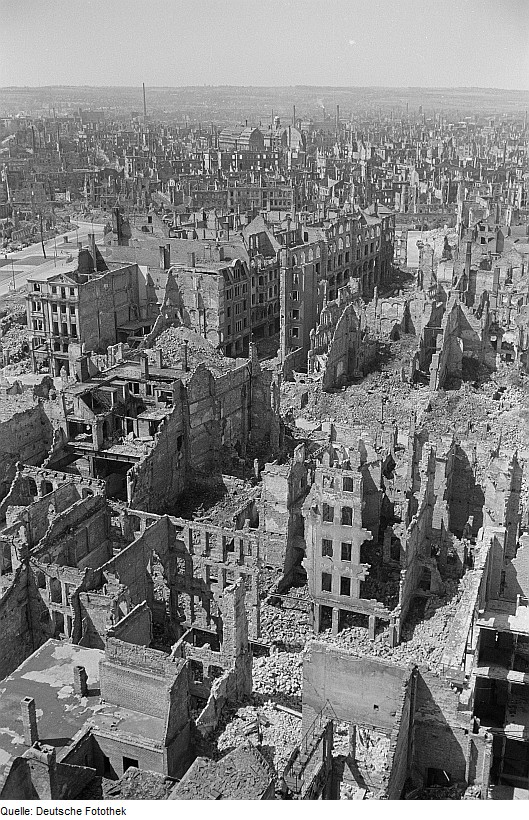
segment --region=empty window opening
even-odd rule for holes
[[[347,542],[342,542],[341,547],[341,560],[349,562],[352,560],[352,544]]]
[[[350,597],[351,591],[351,579],[345,575],[340,578],[340,595]]]
[[[325,503],[323,505],[323,521],[325,522],[332,523],[334,520],[334,507],[333,507]]]

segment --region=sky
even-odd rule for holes
[[[326,86],[479,87],[529,90],[529,0],[0,0],[0,86],[83,85],[106,86],[135,86],[242,85],[267,86],[314,85]]]

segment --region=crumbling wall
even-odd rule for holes
[[[104,594],[98,591],[92,590],[88,592],[84,591],[78,591],[80,634],[78,638],[74,630],[74,638],[80,645],[92,648],[103,649],[105,645],[107,631],[112,622],[117,616],[117,610],[118,602],[114,596]]]
[[[329,390],[341,384],[354,375],[362,372],[363,365],[362,334],[360,319],[353,304],[349,304],[344,309],[336,325],[327,349],[327,353],[322,372],[322,390]]]
[[[206,705],[196,720],[196,727],[202,736],[206,736],[216,728],[223,713],[226,704],[235,701],[236,690],[234,678],[236,674],[232,671],[225,671],[223,675],[215,680],[213,682]]]
[[[164,553],[168,548],[168,521],[166,517],[162,517],[154,522],[134,541],[127,547],[108,561],[102,568],[103,577],[111,583],[124,586],[127,590],[134,607],[145,601],[152,606],[153,596],[152,582],[147,569],[156,549]]]
[[[411,762],[410,757],[412,746],[412,731],[413,713],[415,701],[417,680],[417,673],[414,669],[409,678],[402,684],[400,704],[395,714],[395,722],[390,737],[390,746],[387,761],[387,769],[386,782],[383,793],[384,798],[397,800],[401,798]]]
[[[218,614],[216,599],[226,586],[242,578],[245,585],[245,604],[251,638],[259,638],[260,625],[259,575],[262,558],[262,541],[267,539],[255,530],[229,529],[167,516],[159,517],[132,510],[123,521],[125,528],[127,518],[138,518],[149,525],[140,524],[143,533],[102,568],[107,580],[114,579],[116,584],[123,584],[130,594],[131,604],[136,605],[146,600],[153,609],[156,621],[157,604],[163,593],[163,609],[175,622],[210,629]],[[158,574],[158,601],[154,603],[155,590],[147,568],[154,555],[163,579]]]
[[[127,498],[130,506],[148,511],[161,512],[167,507],[172,505],[185,488],[188,459],[188,447],[186,440],[182,401],[181,396],[170,414],[163,420],[158,429],[152,449],[139,463],[131,468],[127,476]]]
[[[282,360],[282,375],[285,380],[290,381],[294,380],[294,373],[302,371],[306,368],[306,354],[303,347],[299,347],[285,354]]]
[[[430,390],[442,389],[450,376],[461,377],[464,357],[468,357],[491,367],[495,367],[495,356],[489,341],[488,326],[488,311],[484,311],[479,318],[475,315],[461,302],[452,297],[448,304],[443,319],[441,332],[437,337],[436,344],[437,348],[432,357],[430,368]]]
[[[422,576],[425,569],[429,569],[431,574],[435,575],[437,567],[431,556],[432,525],[435,500],[435,474],[436,470],[435,451],[431,449],[424,453],[420,466],[421,486],[416,501],[416,511],[405,530],[403,547],[404,551],[404,566],[401,575],[398,610],[400,625],[403,625]],[[393,528],[398,532],[398,527]]]
[[[80,568],[101,566],[111,553],[111,545],[109,538],[110,515],[105,500],[98,496],[90,496],[78,501],[61,513],[56,515],[51,519],[45,535],[40,542],[33,556],[46,563],[58,563]]]
[[[0,679],[4,679],[15,669],[37,648],[34,644],[30,623],[30,614],[28,596],[28,573],[26,567],[19,567],[14,576],[10,586],[5,589],[0,600],[0,633],[2,637],[0,644]]]
[[[294,568],[299,564],[304,553],[304,526],[301,508],[308,491],[308,471],[305,461],[305,447],[299,444],[294,451],[292,462],[286,465],[267,463],[261,473],[262,485],[259,507],[260,530],[271,537],[262,538],[262,557],[265,564],[282,570],[285,584],[291,582]]]
[[[145,601],[134,608],[111,628],[107,632],[107,638],[114,638],[127,643],[131,643],[146,647],[150,646],[152,639],[152,616],[149,607]]]
[[[16,471],[16,463],[20,461],[26,464],[41,465],[47,457],[53,436],[53,426],[45,412],[43,403],[39,401],[33,405],[22,410],[13,412],[12,416],[0,422],[0,499],[3,499],[9,490]]]
[[[426,782],[429,768],[444,770],[453,782],[464,782],[466,778],[466,759],[468,744],[468,734],[470,723],[470,713],[462,713],[459,709],[459,692],[451,686],[449,682],[431,673],[421,670],[417,682],[413,742],[413,770],[414,780]]]
[[[79,290],[79,314],[82,318],[80,329],[80,342],[85,344],[87,350],[104,351],[110,345],[117,343],[117,327],[124,324],[134,318],[139,318],[140,311],[139,298],[139,269],[135,263],[108,272],[85,283]]]
[[[6,510],[6,523],[8,529],[14,526],[22,525],[25,531],[28,547],[33,547],[44,537],[56,515],[64,513],[67,509],[80,500],[76,486],[72,483],[62,485],[52,492],[45,496],[37,499],[24,508],[10,504]],[[11,493],[5,500],[10,499]]]

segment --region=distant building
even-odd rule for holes
[[[235,150],[262,151],[264,148],[264,137],[260,130],[249,126],[243,127],[228,127],[222,130],[218,137],[218,146],[220,150],[230,151]]]

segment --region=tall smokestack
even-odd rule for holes
[[[296,107],[297,106],[293,105],[293,123],[292,123],[295,128],[296,122]]]
[[[144,124],[146,121],[147,115],[146,106],[146,102],[145,85],[146,84],[142,83],[143,97],[143,102],[144,120]]]
[[[468,240],[466,244],[465,265],[465,272],[467,279],[470,275],[471,264],[472,248],[472,242]]]

